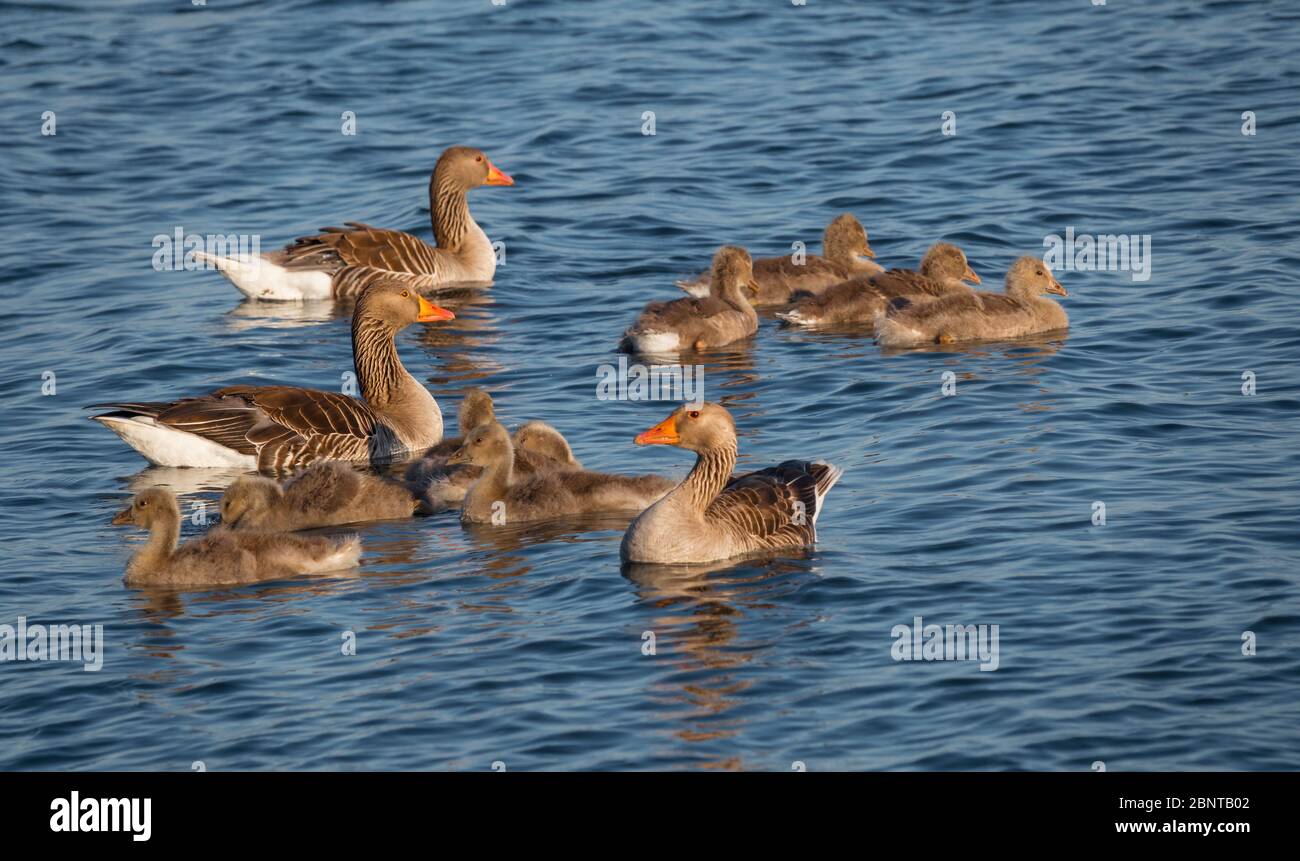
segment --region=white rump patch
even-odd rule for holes
[[[105,425],[153,465],[172,467],[239,467],[245,469],[257,468],[255,458],[185,431],[159,424],[152,417],[138,416],[130,417],[98,416],[94,419]]]
[[[212,264],[239,290],[251,299],[267,301],[295,301],[332,298],[332,277],[330,273],[318,270],[291,270],[274,263],[261,256],[229,257],[220,257],[202,252],[194,252],[195,260]]]

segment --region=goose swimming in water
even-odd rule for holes
[[[410,518],[418,508],[419,500],[406,486],[357,469],[350,464],[339,462],[321,462],[313,465],[283,484],[264,476],[241,476],[227,487],[220,502],[221,524],[229,529],[271,531],[290,531],[370,521]]]
[[[800,261],[793,254],[775,258],[761,258],[752,262],[756,289],[750,301],[756,307],[787,304],[798,291],[814,293],[853,277],[879,273],[884,269],[872,260],[875,255],[868,242],[867,233],[861,224],[852,214],[844,213],[834,219],[824,230],[822,255],[803,255]],[[710,295],[710,273],[706,272],[692,279],[675,282],[678,286],[692,296],[700,298]]]
[[[424,456],[408,465],[405,475],[405,484],[423,500],[420,509],[423,513],[433,513],[461,504],[470,486],[482,475],[483,468],[470,463],[451,463],[450,458],[462,445],[466,436],[476,428],[496,421],[492,397],[482,389],[474,388],[467,391],[458,417],[461,436],[444,440],[427,451]],[[581,468],[563,436],[552,427],[542,422],[529,422],[517,431],[514,438],[515,472],[520,476],[529,476],[542,472],[562,469]]]
[[[515,477],[515,452],[510,436],[500,424],[493,422],[475,429],[468,435],[462,447],[451,459],[451,463],[470,463],[483,469],[481,476],[469,489],[464,500],[461,520],[495,524],[525,522],[585,514],[641,510],[663,496],[675,483],[669,479],[653,475],[628,476],[569,469],[541,472],[529,477]]]
[[[512,436],[512,441],[517,457],[520,452],[527,452],[550,459],[559,469],[583,469],[582,464],[574,455],[568,441],[557,429],[545,422],[534,420],[519,426]]]
[[[274,472],[288,471],[320,460],[385,461],[425,449],[442,439],[443,419],[433,395],[402,366],[393,340],[397,332],[414,322],[432,322],[455,319],[451,312],[431,304],[398,279],[384,279],[370,286],[358,300],[351,322],[354,363],[362,400],[329,391],[285,386],[229,386],[207,395],[170,402],[120,402],[93,405],[112,411],[91,417],[109,428],[154,465],[179,467],[237,467]]]
[[[316,235],[298,238],[280,252],[240,258],[198,252],[195,259],[213,265],[240,291],[252,299],[275,301],[339,298],[357,295],[375,277],[373,269],[412,275],[408,286],[426,292],[457,283],[493,281],[497,257],[489,239],[470,214],[466,193],[477,186],[511,186],[515,181],[492,164],[481,150],[456,145],[444,151],[435,165],[429,184],[430,212],[436,246],[406,232],[375,227],[359,222],[345,222],[345,227],[328,227]],[[343,271],[350,266],[362,268]]]
[[[113,525],[136,525],[149,531],[149,540],[130,558],[124,578],[128,586],[215,586],[248,583],[303,574],[348,569],[356,566],[360,556],[360,540],[355,536],[332,538],[269,532],[235,532],[221,526],[214,527],[202,536],[179,546],[180,513],[176,498],[168,489],[155,488],[135,494],[130,505],[112,518]]]
[[[682,405],[663,421],[634,438],[637,445],[671,445],[695,451],[697,462],[684,481],[631,522],[622,540],[621,554],[624,561],[668,564],[708,562],[758,551],[810,545],[816,541],[816,525],[824,497],[841,476],[843,470],[826,463],[789,460],[774,467],[733,477],[738,445],[734,422],[729,412],[718,404],[704,403],[697,407]]]
[[[1007,272],[1004,294],[972,291],[969,295],[953,294],[926,304],[912,304],[906,298],[895,300],[895,305],[878,315],[876,321],[877,341],[883,347],[903,347],[935,343],[944,344],[977,340],[1003,340],[1068,328],[1068,318],[1064,308],[1043,294],[1069,295],[1040,258],[1023,255]]]
[[[896,298],[905,296],[918,306],[953,293],[970,293],[973,289],[963,282],[980,283],[980,278],[970,267],[964,253],[952,244],[940,242],[934,244],[926,253],[921,262],[920,272],[903,269],[892,269],[875,275],[856,278],[830,287],[819,294],[800,298],[788,311],[778,312],[776,316],[790,325],[809,326],[870,322]]]
[[[758,317],[745,294],[756,289],[750,256],[744,249],[736,246],[724,246],[715,253],[709,297],[687,298],[648,304],[622,338],[619,349],[625,352],[647,354],[669,354],[689,350],[698,351],[726,345],[754,334],[758,326]]]

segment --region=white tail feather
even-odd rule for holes
[[[826,483],[819,492],[815,492],[816,508],[813,514],[812,523],[815,532],[817,520],[821,513],[823,507],[822,503],[831,488],[836,484],[843,474],[843,469],[834,465],[821,461],[815,462],[824,465],[828,467],[830,476]]]
[[[190,433],[157,423],[153,418],[145,416],[129,417],[107,415],[91,417],[117,434],[120,438],[152,464],[167,467],[239,467],[247,469],[257,467],[255,458]]]
[[[706,298],[710,293],[710,283],[707,279],[703,280],[682,280],[674,281],[675,285],[692,297],[699,298]]]
[[[334,571],[352,568],[358,566],[361,550],[361,543],[359,537],[353,535],[341,542],[337,550],[315,561],[311,566],[307,567],[304,573],[310,573]]]
[[[291,270],[274,263],[262,256],[224,257],[197,251],[193,255],[197,261],[211,264],[240,291],[250,298],[267,301],[289,301],[332,298],[332,277],[330,273],[320,270]]]
[[[876,340],[881,347],[904,347],[919,344],[927,340],[924,334],[917,330],[902,324],[896,318],[880,312],[875,318]]]
[[[629,332],[627,336],[637,353],[651,355],[670,355],[678,352],[680,348],[680,336],[675,332],[643,331]]]

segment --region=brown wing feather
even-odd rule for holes
[[[650,324],[649,328],[661,325],[676,328],[689,322],[714,316],[721,313],[736,310],[733,306],[721,299],[711,296],[701,298],[689,297],[663,302],[652,303],[646,306],[638,321],[638,326],[643,323]]]
[[[939,281],[912,270],[902,269],[892,269],[873,276],[869,279],[875,290],[887,299],[900,296],[923,294],[931,296],[941,296],[967,292],[959,288],[955,289]]]
[[[215,391],[212,397],[234,397],[246,400],[264,412],[269,420],[305,436],[323,434],[341,434],[368,440],[379,424],[379,419],[370,407],[363,402],[345,395],[328,391],[285,386],[232,386]]]
[[[86,409],[106,409],[126,415],[155,417],[160,413],[169,408],[171,404],[167,402],[104,402],[87,405]]]
[[[869,300],[884,301],[876,299],[880,295],[871,282],[870,277],[862,276],[835,284],[818,293],[800,290],[793,295],[796,300],[794,310],[815,313],[824,315],[853,309]]]
[[[219,390],[208,396],[184,399],[170,405],[155,416],[156,421],[199,436],[257,459],[259,468],[274,471],[308,464],[317,460],[334,458],[355,459],[363,455],[380,421],[366,404],[346,396],[324,391],[282,386],[234,386]]]
[[[250,439],[252,432],[265,426],[268,418],[253,402],[241,397],[215,396],[188,398],[175,402],[154,416],[157,422],[193,434],[244,454],[255,456],[263,442]]]
[[[821,275],[844,278],[849,277],[849,273],[844,267],[817,255],[807,255],[802,264],[796,264],[792,255],[776,258],[763,258],[753,262],[753,271],[756,279],[761,280],[776,277],[794,278]]]
[[[1014,299],[1003,294],[977,291],[950,293],[921,308],[917,308],[915,313],[922,313],[929,317],[934,317],[943,314],[977,314],[984,316],[1011,314],[1019,314],[1024,312],[1024,306]]]
[[[818,487],[833,470],[825,465],[798,461],[787,461],[779,465],[733,478],[706,510],[706,517],[728,524],[737,532],[748,537],[759,547],[777,547],[807,544],[814,542]]]
[[[436,250],[418,237],[402,231],[380,228],[357,222],[346,222],[344,227],[326,227],[317,235],[298,238],[281,252],[277,262],[291,269],[320,269],[334,271],[346,265],[361,265],[397,272],[420,274],[438,274],[438,256]]]

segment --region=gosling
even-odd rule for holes
[[[876,317],[877,342],[883,347],[906,347],[932,343],[945,344],[978,340],[1006,340],[1043,332],[1067,329],[1069,320],[1065,311],[1057,302],[1042,294],[1069,295],[1043,261],[1033,256],[1022,256],[1007,271],[1004,294],[972,291],[969,295],[954,294],[923,305],[913,305],[905,299],[896,299],[891,307]]]
[[[409,487],[358,470],[349,464],[340,462],[325,462],[313,465],[283,485],[269,478],[258,476],[240,477],[227,487],[220,504],[222,524],[232,530],[290,531],[368,521],[410,518],[417,510],[419,500]]]
[[[113,517],[112,525],[136,525],[149,531],[149,540],[131,557],[123,580],[131,587],[192,587],[237,585],[299,575],[346,569],[357,566],[360,556],[360,539],[355,536],[332,538],[263,532],[236,532],[221,526],[211,529],[204,535],[179,546],[180,513],[175,495],[163,488],[153,488],[136,494],[128,507]]]
[[[494,422],[475,429],[451,459],[451,463],[470,463],[483,468],[482,476],[468,489],[462,509],[462,521],[501,524],[552,519],[581,514],[624,512],[638,513],[667,494],[677,483],[657,475],[626,476],[576,470],[544,472],[527,478],[515,478],[515,454],[510,436],[500,424]]]

